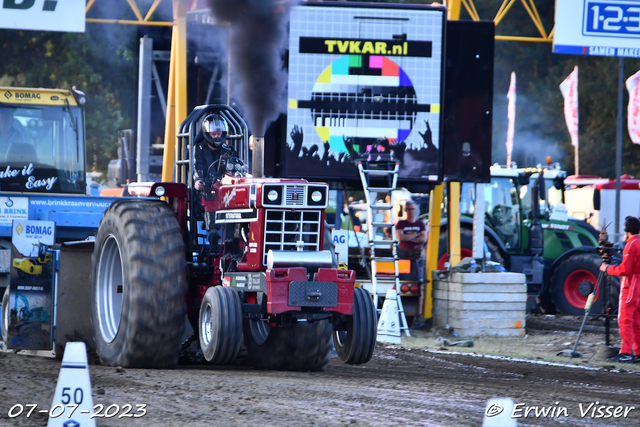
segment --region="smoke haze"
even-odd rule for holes
[[[542,110],[538,104],[529,100],[527,96],[519,94],[517,98],[515,128],[512,159],[520,167],[532,167],[538,164],[544,165],[546,159],[549,155],[555,163],[559,161],[564,170],[572,167],[572,163],[566,164],[566,153],[560,146],[559,142],[550,138],[546,132],[552,120],[539,114]],[[507,157],[505,143],[507,136],[507,101],[506,94],[501,93],[494,97],[494,109],[492,153],[492,162],[504,165]]]
[[[287,75],[282,63],[282,55],[285,49],[285,45],[289,15],[289,2],[270,0],[208,0],[211,12],[219,24],[226,24],[230,25],[229,55],[232,69],[233,91],[237,96],[246,113],[246,119],[254,135],[264,135],[269,123],[275,120],[286,107],[286,96],[285,89]]]

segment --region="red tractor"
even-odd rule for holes
[[[231,107],[219,105],[197,107],[179,128],[175,183],[139,183],[128,186],[128,194],[139,198],[118,200],[107,209],[96,236],[92,281],[92,317],[96,350],[103,364],[115,366],[156,368],[171,367],[178,362],[186,315],[198,338],[204,358],[211,363],[227,364],[233,361],[243,343],[254,366],[264,369],[323,371],[329,362],[332,342],[341,360],[349,364],[362,364],[371,360],[376,340],[376,311],[369,293],[355,286],[354,271],[335,269],[332,253],[323,250],[324,214],[328,198],[328,185],[297,179],[253,178],[245,172],[249,151],[247,125]],[[238,158],[223,156],[209,168],[205,191],[197,192],[193,187],[194,148],[201,138],[202,119],[213,112],[223,117],[229,126],[228,144],[235,146]]]

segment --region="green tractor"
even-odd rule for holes
[[[564,204],[564,180],[566,172],[556,169],[527,168],[509,169],[493,166],[491,172],[491,182],[484,185],[485,213],[485,238],[487,257],[505,267],[508,271],[525,273],[528,287],[527,312],[583,314],[587,297],[595,287],[602,259],[596,251],[598,244],[598,233],[589,223],[568,216]],[[461,257],[470,257],[472,253],[472,220],[475,207],[475,184],[463,183],[461,190]],[[441,229],[438,269],[444,269],[448,255],[447,250],[448,234],[445,220]],[[600,291],[591,311],[598,314],[604,307],[604,292]],[[612,295],[617,293],[617,281],[612,286]]]

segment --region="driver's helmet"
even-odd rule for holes
[[[205,139],[207,143],[218,148],[225,142],[228,132],[228,126],[225,120],[222,119],[219,115],[215,114],[211,114],[204,119],[202,123],[202,131]],[[216,132],[222,132],[220,136],[212,136]]]

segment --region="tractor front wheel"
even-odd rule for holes
[[[332,329],[330,322],[325,319],[326,315],[308,315],[302,318],[307,321],[295,323],[289,326],[281,327],[271,326],[263,320],[244,319],[244,342],[249,356],[254,366],[259,369],[298,371],[325,371],[330,359]]]
[[[377,316],[375,307],[370,294],[365,290],[361,288],[354,288],[353,316],[347,316],[346,325],[346,330],[337,330],[333,332],[333,338],[336,351],[341,361],[345,363],[354,365],[367,363],[372,357],[376,342],[377,332]]]
[[[185,321],[187,281],[185,251],[181,230],[173,208],[164,202],[145,200],[121,200],[113,203],[105,212],[96,238],[92,264],[91,315],[97,354],[103,364],[113,366],[148,368],[165,368],[174,366],[178,360]]]
[[[599,267],[602,262],[601,257],[594,253],[583,253],[569,256],[556,268],[551,279],[551,283],[552,287],[551,292],[558,312],[573,315],[583,315],[586,302],[589,295],[595,288],[599,273]],[[604,296],[603,287],[602,282],[590,311],[592,313],[601,313],[603,309]]]
[[[242,309],[240,299],[236,291],[228,287],[216,286],[207,290],[201,304],[199,318],[199,337],[200,345],[206,361],[216,364],[228,364],[234,360],[242,343]]]

